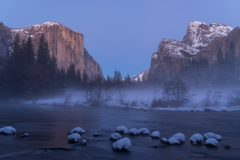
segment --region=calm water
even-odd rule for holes
[[[0,104],[0,127],[11,125],[17,129],[17,134],[14,136],[6,136],[0,135],[0,159],[42,160],[59,159],[132,159],[132,160],[139,159],[182,159],[186,160],[195,159],[240,159],[240,111],[230,112],[202,112],[158,111],[147,111],[127,110],[116,108],[92,107],[71,107],[53,106],[55,107],[11,104]],[[169,137],[174,134],[180,132],[184,133],[186,137],[186,143],[179,146],[167,146],[163,145],[157,140],[153,140],[148,136],[130,137],[132,144],[131,152],[127,153],[120,153],[112,150],[112,143],[109,139],[110,134],[113,133],[118,125],[126,125],[129,129],[133,127],[137,128],[146,127],[151,131],[158,130],[161,132],[161,137]],[[222,147],[215,149],[211,149],[204,146],[194,146],[189,143],[189,137],[193,134],[198,132],[203,134],[210,131],[215,132],[222,135],[223,139],[219,144],[229,144],[232,148],[227,150]],[[86,147],[79,144],[68,144],[67,137],[67,133],[77,125],[87,130],[86,134],[83,137],[89,141]],[[19,136],[27,131],[33,135],[25,139]],[[92,135],[96,131],[104,136],[98,137],[93,137]],[[51,150],[53,148],[66,148],[70,150],[55,149]],[[156,144],[160,148],[153,148]]]

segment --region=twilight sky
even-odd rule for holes
[[[105,76],[110,75],[112,76],[115,69],[120,70],[123,76],[129,73],[131,77],[150,67],[151,56],[157,49],[162,38],[181,40],[186,32],[187,28],[187,24],[191,21],[200,21],[208,24],[212,22],[221,23],[234,27],[240,26],[240,0],[201,0],[197,1],[193,0],[37,0],[0,0],[0,20],[6,25],[11,28],[23,28],[35,24],[40,24],[49,21],[53,21],[58,22],[74,30],[84,34],[85,47],[93,57],[100,65]]]

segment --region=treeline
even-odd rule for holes
[[[20,40],[20,35],[16,35],[13,42],[12,47],[12,52],[8,55],[7,60],[1,60],[0,75],[0,99],[7,99],[11,98],[18,99],[33,99],[39,96],[43,95],[47,95],[55,93],[64,92],[65,88],[70,87],[74,87],[80,89],[88,90],[92,88],[102,88],[109,89],[113,87],[130,87],[133,83],[129,75],[127,75],[123,80],[121,73],[116,70],[113,77],[108,76],[106,80],[101,77],[94,77],[94,79],[90,79],[85,69],[82,74],[79,70],[75,70],[75,65],[70,63],[70,67],[66,70],[63,68],[58,69],[55,55],[50,56],[48,47],[48,43],[43,34],[40,37],[38,47],[36,53],[34,51],[33,41],[30,35],[25,42]],[[134,84],[139,84],[139,82]]]
[[[27,98],[34,97],[42,93],[44,93],[60,87],[58,83],[55,83],[57,78],[57,65],[55,56],[50,57],[48,48],[48,44],[42,33],[39,41],[37,53],[35,54],[34,52],[32,38],[29,36],[26,41],[21,41],[19,35],[16,35],[14,41],[12,45],[12,50],[5,61],[0,71],[1,76],[0,81],[0,91],[1,99],[5,99],[10,97],[13,98]]]

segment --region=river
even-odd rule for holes
[[[35,105],[19,104],[0,104],[0,128],[6,126],[10,125],[17,129],[17,134],[13,136],[8,136],[0,135],[0,159],[35,160],[69,159],[73,160],[78,159],[129,159],[133,160],[142,159],[165,159],[169,160],[174,159],[182,159],[186,160],[195,159],[240,159],[240,124],[240,111],[234,111],[228,112],[224,111],[216,112],[215,111],[203,112],[169,111],[137,110],[129,110],[112,107],[71,107],[61,106]],[[145,127],[151,131],[159,130],[162,137],[169,137],[176,133],[183,132],[186,137],[186,143],[176,146],[168,146],[161,144],[159,140],[154,140],[147,136],[130,137],[127,135],[123,136],[131,138],[132,146],[131,151],[126,153],[117,152],[112,149],[112,141],[109,140],[110,135],[115,132],[117,125],[124,125],[129,128],[140,128]],[[197,133],[203,134],[210,131],[221,135],[224,139],[218,143],[221,145],[230,145],[232,149],[225,149],[221,146],[215,149],[208,148],[204,145],[200,146],[194,146],[189,142],[189,138],[192,134]],[[73,128],[78,126],[83,128],[88,131],[82,136],[89,142],[86,146],[79,144],[69,144],[67,138],[67,134]],[[23,139],[21,135],[26,132],[33,134],[29,137]],[[95,132],[102,134],[100,137],[92,137]],[[152,147],[157,145],[157,148]]]

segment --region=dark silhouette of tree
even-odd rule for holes
[[[12,52],[10,55],[9,63],[7,64],[5,74],[6,72],[6,94],[8,94],[8,95],[16,98],[20,98],[24,91],[23,84],[23,74],[22,55],[22,49],[20,43],[20,38],[19,34],[16,34],[14,40],[12,47]]]
[[[114,84],[116,87],[120,87],[122,84],[122,76],[120,72],[121,71],[115,70],[114,73]]]
[[[126,86],[130,86],[132,82],[129,74],[128,73],[124,80],[124,85]]]
[[[163,98],[168,102],[169,102],[171,106],[180,106],[184,104],[188,99],[187,97],[188,95],[188,90],[185,84],[181,79],[177,78],[172,80],[166,82],[166,83],[163,88]]]
[[[41,35],[38,48],[37,55],[37,59],[36,63],[39,67],[40,66],[44,68],[45,67],[47,68],[49,64],[50,60],[49,50],[48,47],[48,43],[45,39],[43,34],[41,34]]]

